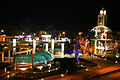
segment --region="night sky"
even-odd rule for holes
[[[36,4],[33,3],[32,5],[32,1],[29,5],[29,2],[23,4],[18,2],[17,3],[7,2],[6,3],[5,8],[4,6],[0,7],[0,25],[11,25],[9,24],[16,25],[22,25],[27,24],[26,27],[31,28],[33,28],[33,32],[35,28],[36,27],[34,26],[39,27],[39,25],[45,26],[50,25],[56,26],[54,27],[56,28],[65,30],[69,32],[69,31],[74,32],[84,31],[84,32],[88,30],[89,29],[91,29],[97,25],[97,16],[99,13],[100,9],[101,9],[104,7],[107,11],[108,19],[107,26],[113,30],[115,30],[120,31],[120,11],[119,2],[117,2],[110,0],[108,1],[104,0],[100,0],[90,1],[92,0],[86,1],[88,0],[84,1],[81,0],[79,3],[75,4],[64,4],[64,6],[61,5],[63,4],[58,4],[59,2],[55,5],[52,4],[48,4],[50,5],[44,3],[45,4],[40,3]],[[34,25],[31,27],[29,27],[30,24]],[[18,28],[21,26],[15,26],[14,27]],[[52,7],[50,6],[51,5],[52,5]]]

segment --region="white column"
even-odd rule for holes
[[[62,52],[61,56],[62,55],[63,58],[64,56],[64,43],[61,43]]]
[[[48,43],[45,44],[46,49],[44,50],[48,51]]]
[[[48,39],[46,39],[45,47],[45,51],[48,51]]]
[[[97,42],[97,40],[95,40],[95,52],[94,53],[96,54]]]
[[[97,31],[95,31],[95,37],[97,37]]]
[[[13,39],[13,47],[16,46],[16,39]],[[13,48],[13,52],[15,52],[16,48]]]
[[[51,47],[51,51],[54,56],[54,39],[52,39]]]
[[[35,54],[36,46],[36,41],[37,40],[33,39],[33,53],[31,54]]]

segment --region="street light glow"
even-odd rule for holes
[[[58,70],[58,68],[55,69]]]
[[[80,35],[84,33],[80,32],[78,34]]]
[[[62,33],[65,34],[65,32]]]
[[[61,77],[64,77],[64,74],[61,74]]]
[[[108,60],[106,58],[103,60]]]
[[[116,59],[117,58],[120,56],[116,55]]]
[[[25,32],[22,32],[22,34],[25,34]]]
[[[118,63],[116,60],[115,63]]]
[[[4,30],[1,30],[1,32],[4,32]]]
[[[40,80],[45,80],[43,78]]]
[[[37,33],[32,34],[35,36],[36,34]]]
[[[51,70],[48,70],[48,72],[51,72]]]
[[[11,76],[7,75],[7,79],[8,78]]]
[[[87,67],[86,70],[87,71],[88,71]]]

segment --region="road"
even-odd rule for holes
[[[108,75],[106,75],[92,80],[120,80],[120,72],[114,72],[116,73],[112,73]]]
[[[96,67],[91,67],[93,68],[89,67],[87,69],[88,69],[86,72],[86,69],[82,70],[78,71],[75,73],[70,75],[66,74],[63,75],[65,76],[57,75],[53,76],[42,79],[44,80],[85,80],[83,79],[90,80],[111,80],[115,79],[115,80],[119,79],[120,80],[119,77],[120,79],[120,72],[114,72],[112,71],[119,70],[120,68],[120,63],[116,63],[112,61],[101,58],[94,56],[93,59],[90,57],[81,57],[83,58],[98,64]],[[108,79],[112,77],[114,79]],[[40,80],[41,80],[41,79],[37,79]]]

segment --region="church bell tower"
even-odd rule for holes
[[[101,11],[100,9],[100,14],[98,16],[98,26],[106,26],[107,24],[107,20],[106,9],[105,11],[103,7]]]

